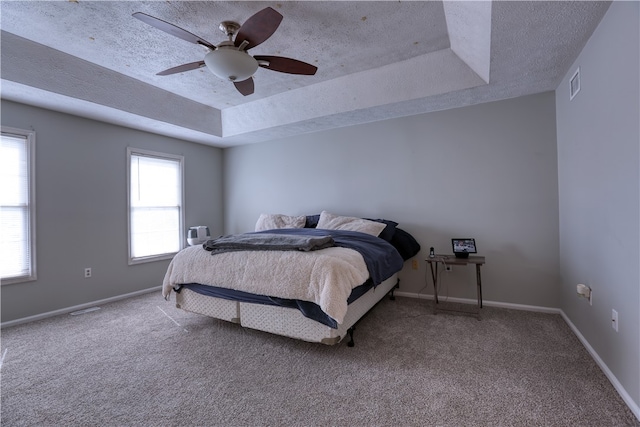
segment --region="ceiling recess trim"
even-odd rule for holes
[[[407,101],[479,86],[487,84],[473,70],[450,49],[441,50],[371,70],[361,72],[275,95],[269,98],[228,108],[222,111],[224,137],[228,137],[270,128],[314,119],[325,116],[338,114]]]
[[[490,80],[491,34],[492,1],[470,1],[464,2],[444,1],[443,4],[451,48],[457,55],[488,84]]]

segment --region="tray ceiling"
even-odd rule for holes
[[[409,1],[331,1],[234,2],[148,1],[5,1],[1,2],[1,93],[4,98],[221,147],[251,143],[338,127],[452,108],[554,90],[605,13],[610,2],[500,1]],[[176,38],[131,17],[133,12],[143,12],[176,25],[216,45],[226,38],[217,28],[222,20],[234,20],[241,23],[264,7],[272,7],[285,17],[276,32],[264,43],[250,50],[251,55],[278,55],[302,60],[319,67],[315,76],[300,76],[259,69],[254,76],[256,92],[244,98],[231,84],[216,77],[205,68],[163,77],[155,73],[180,64],[202,60],[207,49]]]

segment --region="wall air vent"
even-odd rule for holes
[[[577,94],[580,90],[580,69],[579,66],[573,75],[570,80],[570,100],[574,100],[573,99]]]

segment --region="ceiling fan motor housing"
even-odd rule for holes
[[[250,55],[244,51],[238,50],[231,42],[222,42],[216,49],[207,53],[204,59],[206,65],[213,74],[225,80],[236,82],[242,81],[248,79],[255,73],[258,68],[258,62]]]

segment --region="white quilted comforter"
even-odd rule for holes
[[[347,300],[353,288],[362,284],[370,277],[362,255],[355,250],[339,247],[333,247],[311,252],[289,251],[254,251],[232,252],[213,255],[198,245],[187,248],[179,252],[170,263],[163,282],[163,295],[168,298],[174,285],[196,283],[232,289],[261,295],[315,302],[326,313],[339,323],[343,322],[347,309]]]

